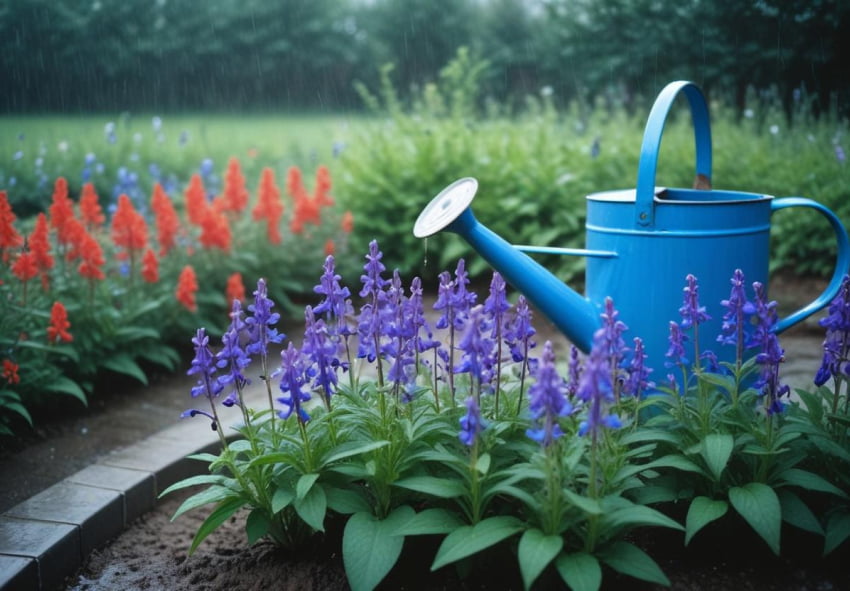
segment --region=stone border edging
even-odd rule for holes
[[[81,566],[92,551],[103,546],[156,504],[158,495],[170,485],[184,478],[205,472],[206,464],[188,459],[189,455],[202,452],[217,452],[221,441],[206,420],[180,422],[130,446],[113,451],[87,467],[4,512],[0,517],[0,591],[50,591],[62,587],[64,580]]]

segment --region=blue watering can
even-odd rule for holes
[[[667,84],[654,103],[645,128],[635,189],[601,192],[587,195],[586,249],[573,249],[511,245],[477,221],[469,206],[479,186],[474,178],[463,178],[449,185],[424,208],[414,226],[414,235],[424,238],[445,229],[460,235],[585,353],[590,349],[595,331],[602,325],[600,316],[606,297],[611,297],[629,331],[624,337],[640,336],[644,341],[648,365],[662,371],[668,344],[668,322],[679,320],[687,274],[698,277],[700,302],[713,318],[699,329],[700,350],[713,349],[721,360],[734,360],[734,347],[717,345],[724,310],[719,303],[729,297],[733,272],[740,267],[748,285],[757,280],[767,286],[771,215],[775,211],[792,207],[806,207],[820,212],[832,226],[837,240],[837,260],[830,284],[814,301],[777,322],[776,331],[781,332],[826,306],[837,293],[850,263],[850,246],[846,229],[832,211],[817,202],[801,197],[775,198],[769,195],[711,189],[711,138],[707,105],[699,88],[691,82],[679,81]],[[696,156],[696,180],[693,189],[655,187],[658,154],[665,121],[676,96],[684,94],[689,103],[695,134]],[[586,297],[575,292],[524,252],[586,256]]]

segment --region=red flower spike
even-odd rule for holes
[[[198,226],[202,223],[207,206],[206,194],[201,177],[197,172],[190,177],[190,182],[184,193],[186,201],[186,210],[189,223]]]
[[[99,203],[99,198],[92,183],[84,183],[82,190],[82,195],[80,199],[80,214],[87,231],[91,231],[101,226],[105,223],[105,216]]]
[[[226,216],[212,207],[208,207],[201,223],[201,233],[199,237],[199,241],[204,248],[212,248],[216,247],[226,252],[230,251],[232,236],[229,224]]]
[[[60,341],[69,342],[73,341],[73,336],[67,331],[71,325],[67,317],[67,312],[65,307],[62,303],[57,301],[53,305],[51,311],[50,323],[47,329],[48,342],[54,344]]]
[[[245,302],[245,289],[241,273],[235,272],[228,277],[226,287],[225,294],[228,306],[232,305],[233,300],[238,300],[241,302]]]
[[[25,250],[19,254],[11,268],[12,273],[21,281],[25,283],[37,276],[39,271],[36,262],[35,257],[31,251]]]
[[[267,167],[262,170],[260,184],[258,188],[258,201],[251,214],[254,220],[266,219],[267,225],[267,236],[270,244],[280,244],[282,240],[279,227],[280,221],[285,209],[280,197],[280,190],[276,184],[274,172],[271,168]]]
[[[314,199],[319,208],[323,207],[332,206],[335,204],[333,199],[329,194],[332,184],[331,185],[330,173],[327,167],[323,165],[318,167],[316,175],[316,183]]]
[[[14,226],[16,218],[8,201],[6,191],[0,191],[0,253],[2,253],[2,262],[7,262],[9,255],[8,250],[17,248],[23,244],[23,239]]]
[[[59,177],[55,181],[51,204],[48,209],[51,227],[57,230],[57,236],[60,245],[64,246],[69,245],[72,241],[73,236],[68,233],[74,230],[69,228],[70,220],[75,218],[73,203],[68,196],[68,189],[67,182],[63,177]]]
[[[157,241],[159,245],[159,255],[164,256],[176,246],[176,237],[180,227],[180,222],[172,201],[158,182],[154,185],[151,202],[151,207],[154,213],[157,232]]]
[[[247,206],[249,195],[245,185],[245,179],[241,169],[240,161],[233,156],[228,163],[228,168],[225,175],[223,197],[226,211],[232,211],[240,214]]]
[[[8,359],[4,359],[2,366],[2,373],[0,376],[8,384],[14,385],[20,383],[20,378],[18,374],[19,365]]]
[[[105,263],[103,252],[99,242],[90,234],[84,231],[82,235],[78,246],[81,262],[78,267],[79,274],[83,277],[92,280],[101,280],[105,279],[105,275],[102,270]]]
[[[144,281],[151,283],[155,283],[159,281],[158,265],[158,261],[154,252],[150,247],[145,252],[142,259],[142,266],[141,275]]]
[[[137,212],[126,194],[121,194],[118,201],[118,205],[112,220],[112,238],[115,245],[130,251],[136,251],[145,248],[147,244],[147,227],[143,216]]]
[[[33,255],[36,266],[41,274],[42,286],[47,291],[49,284],[48,271],[54,266],[54,259],[50,252],[49,229],[47,219],[44,213],[39,213],[36,219],[36,223],[34,228],[28,239],[28,243],[30,251]]]
[[[335,254],[335,244],[333,240],[332,239],[328,239],[325,244],[325,246],[324,251],[326,256],[331,256]]]
[[[343,213],[341,224],[341,228],[345,233],[349,234],[353,231],[354,227],[354,221],[352,212],[350,210]]]
[[[192,266],[186,265],[181,272],[178,279],[178,284],[176,289],[175,296],[178,302],[191,312],[197,311],[197,305],[195,296],[198,290],[197,278]]]

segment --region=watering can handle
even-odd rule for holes
[[[698,86],[688,81],[677,81],[669,84],[661,91],[650,112],[645,129],[641,148],[636,189],[636,227],[641,228],[652,227],[654,223],[654,204],[657,163],[661,139],[666,119],[674,101],[680,92],[684,93],[689,102],[695,135],[696,161],[696,176],[694,188],[711,189],[712,148],[708,109],[705,99]]]
[[[826,289],[812,302],[778,321],[774,330],[778,333],[787,329],[825,307],[838,293],[845,275],[850,267],[850,242],[846,228],[833,212],[826,207],[810,199],[799,197],[787,197],[773,200],[770,207],[772,212],[791,207],[806,207],[814,209],[827,218],[835,233],[837,244],[837,251],[835,267],[832,278]]]

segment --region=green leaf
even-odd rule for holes
[[[79,385],[71,379],[64,376],[58,376],[43,384],[42,386],[45,390],[67,394],[79,399],[87,407],[87,398],[85,393]]]
[[[848,497],[847,493],[834,485],[818,474],[805,470],[797,468],[791,468],[781,472],[779,476],[783,481],[790,485],[797,486],[805,490],[810,490],[828,493],[844,498]]]
[[[517,557],[525,588],[529,589],[534,582],[549,564],[561,551],[564,542],[562,537],[558,535],[545,535],[540,529],[530,529],[525,531],[519,541]]]
[[[210,503],[222,501],[234,496],[234,491],[222,486],[214,485],[186,499],[177,510],[171,519],[172,521],[184,513],[188,511]]]
[[[349,488],[338,488],[333,486],[325,487],[328,507],[335,512],[342,514],[352,514],[360,512],[371,512],[371,506],[361,493]]]
[[[320,474],[313,473],[301,475],[297,482],[295,491],[297,499],[302,499],[309,493]]]
[[[600,559],[613,569],[623,574],[636,578],[658,584],[669,586],[671,582],[652,558],[642,550],[630,543],[623,541],[617,541],[604,549],[600,554]]]
[[[764,540],[775,554],[779,555],[780,545],[781,519],[781,507],[775,491],[770,487],[762,483],[752,482],[742,487],[734,487],[729,489],[729,499],[733,507]]]
[[[598,515],[602,513],[602,508],[597,500],[592,498],[583,496],[568,488],[565,488],[561,490],[563,494],[570,503],[588,515]]]
[[[850,513],[845,512],[832,514],[826,524],[824,551],[824,555],[827,555],[843,544],[850,536]]]
[[[295,495],[291,489],[282,487],[278,487],[273,494],[271,502],[271,510],[275,515],[291,504],[295,498]]]
[[[393,534],[405,536],[412,535],[443,534],[449,533],[462,526],[463,524],[459,517],[454,513],[442,508],[430,508],[422,511],[413,516],[409,521],[401,525]]]
[[[312,486],[303,498],[299,498],[296,493],[294,504],[294,508],[303,521],[309,525],[314,529],[320,531],[324,531],[323,523],[327,510],[327,501],[323,486]]]
[[[353,591],[369,591],[379,584],[392,568],[400,555],[405,537],[393,533],[398,529],[399,525],[409,520],[415,512],[408,505],[399,506],[382,521],[367,512],[356,513],[350,517],[344,529],[342,544],[343,560],[348,581]]]
[[[200,526],[194,538],[189,551],[190,557],[194,552],[200,543],[210,534],[240,509],[244,506],[243,500],[238,497],[232,497],[222,501]]]
[[[473,526],[464,526],[452,532],[444,539],[439,548],[431,569],[433,571],[453,562],[474,554],[495,544],[521,531],[523,527],[521,521],[512,516],[497,516],[485,519]]]
[[[453,498],[461,496],[465,493],[465,488],[459,481],[429,476],[414,476],[407,478],[398,480],[393,483],[396,486],[419,492],[440,498]]]
[[[824,531],[819,520],[807,505],[793,492],[787,489],[781,489],[776,491],[779,499],[782,512],[782,519],[786,522],[801,529],[823,536]]]
[[[646,506],[634,504],[630,504],[605,513],[601,518],[605,528],[617,529],[630,528],[641,526],[651,526],[666,527],[679,530],[684,530],[683,526],[663,513],[652,508]]]
[[[478,459],[476,463],[475,468],[482,476],[486,476],[489,470],[491,462],[491,457],[489,453],[483,453]]]
[[[332,449],[328,453],[320,462],[320,466],[323,467],[334,462],[357,455],[366,453],[385,446],[389,444],[389,441],[374,441],[365,443],[357,441],[340,445]]]
[[[202,475],[198,475],[184,479],[173,484],[159,494],[157,498],[161,498],[174,491],[193,486],[207,484],[215,484],[225,486],[236,481],[219,474],[206,474]]]
[[[582,552],[568,554],[561,554],[556,560],[556,567],[562,578],[573,591],[596,591],[601,587],[602,571],[598,561],[593,555]]]
[[[151,339],[156,341],[160,340],[160,335],[158,331],[150,327],[134,326],[123,326],[116,330],[114,337],[124,343],[138,340]]]
[[[249,546],[253,544],[268,533],[271,525],[264,511],[258,508],[254,508],[249,514],[246,520],[246,532]]]
[[[707,435],[702,441],[700,453],[704,458],[709,469],[714,476],[716,480],[720,480],[723,472],[731,456],[734,446],[734,438],[731,434],[725,433],[716,433]]]
[[[7,410],[14,412],[19,415],[26,420],[31,427],[33,424],[32,419],[30,414],[27,410],[21,403],[17,402],[4,402],[0,405],[0,409]]]
[[[686,517],[685,530],[685,545],[687,545],[696,533],[708,524],[722,517],[728,510],[728,503],[723,500],[714,500],[704,496],[697,496],[691,503]]]
[[[119,353],[113,356],[108,357],[102,361],[102,366],[114,372],[132,377],[136,379],[144,385],[148,385],[148,379],[144,372],[134,360],[127,353]]]

